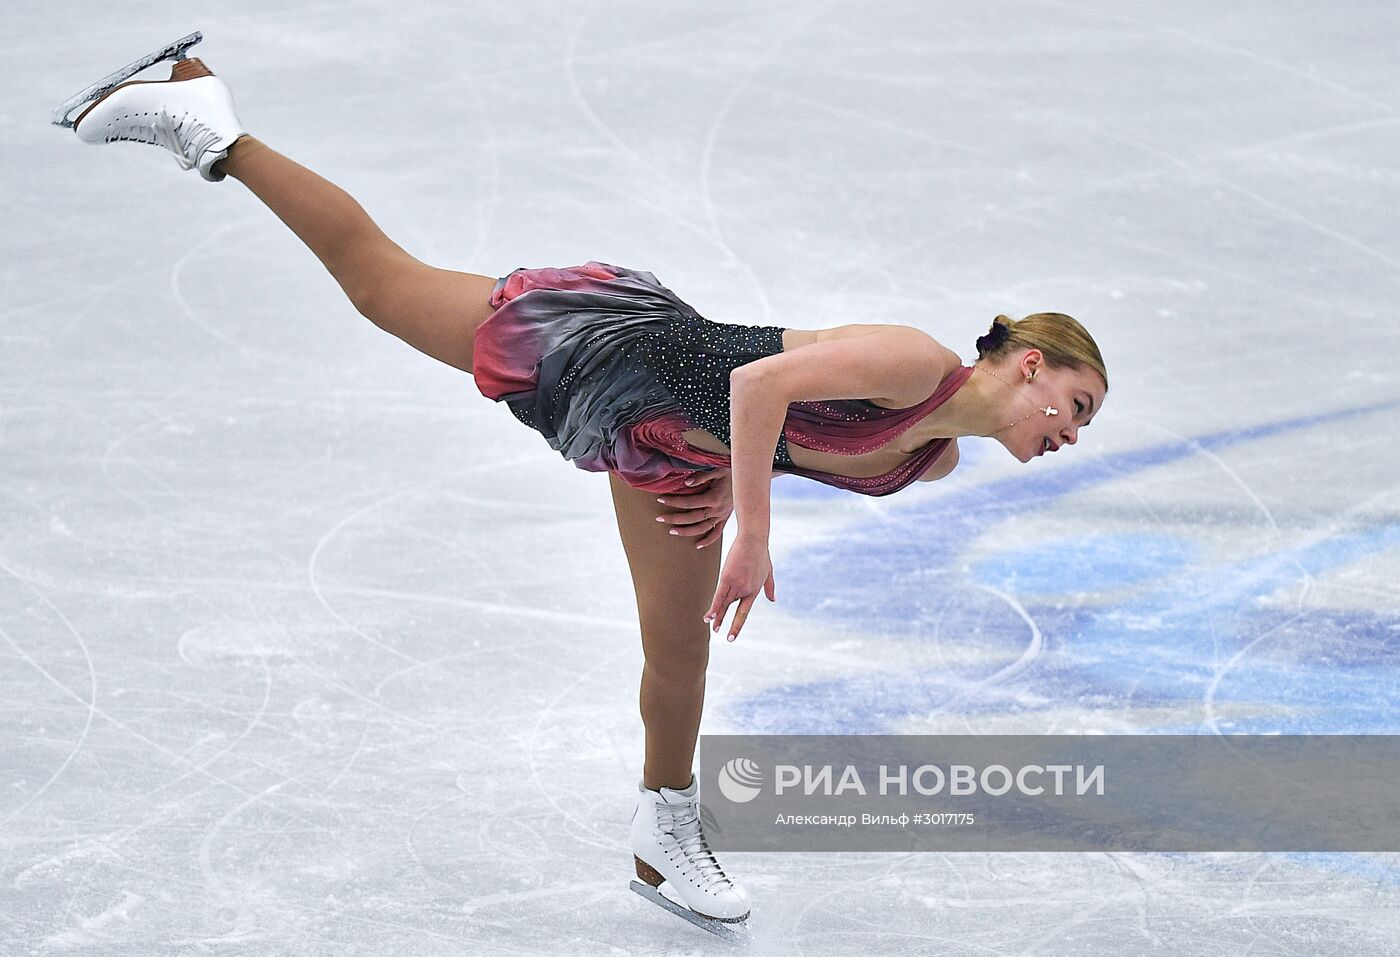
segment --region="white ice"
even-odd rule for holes
[[[573,469],[458,372],[424,357],[360,319],[308,251],[237,183],[207,184],[149,146],[89,147],[47,121],[57,102],[125,62],[196,28],[255,134],[349,189],[405,248],[433,263],[486,274],[595,259],[647,270],[712,319],[811,328],[858,321],[918,324],[965,356],[996,312],[1069,311],[1097,335],[1111,370],[1109,402],[1077,445],[1023,467],[990,442],[968,442],[954,476],[875,500],[784,477],[774,485],[775,606],[760,601],[738,642],[713,646],[704,732],[1394,732],[1400,652],[1399,325],[1400,19],[1392,2],[649,2],[112,4],[60,2],[5,7],[0,165],[0,954],[679,954],[728,952],[723,945],[628,893],[627,823],[641,766],[640,653],[631,588],[602,476]],[[1400,867],[1395,855],[912,854],[729,854],[724,859],[755,896],[753,954],[1340,954],[1396,952]]]

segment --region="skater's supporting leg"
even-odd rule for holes
[[[609,474],[618,524],[636,593],[645,661],[641,683],[640,708],[646,731],[646,752],[643,779],[646,788],[685,788],[690,784],[694,754],[701,718],[711,635],[702,619],[713,598],[720,570],[720,547],[697,549],[690,538],[665,534],[665,525],[656,521],[656,515],[680,511],[656,502],[657,494],[629,487],[614,474]]]
[[[436,359],[470,373],[475,330],[492,312],[489,302],[495,278],[435,268],[418,261],[386,236],[353,197],[332,183],[247,135],[236,141],[217,169],[247,186],[311,249],[341,286],[358,311],[381,328]]]

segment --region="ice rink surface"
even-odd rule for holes
[[[1094,331],[1110,367],[1109,402],[1077,446],[1021,466],[990,440],[968,440],[950,478],[872,499],[787,476],[773,486],[777,605],[760,601],[738,642],[712,648],[705,733],[1396,733],[1400,656],[1399,324],[1400,17],[1393,2],[556,3],[360,2],[290,5],[250,0],[235,5],[19,3],[5,8],[0,172],[0,954],[722,954],[728,947],[628,893],[627,825],[641,768],[640,652],[632,592],[603,476],[575,470],[458,372],[424,357],[360,319],[311,255],[239,183],[207,184],[150,146],[89,147],[47,121],[58,101],[130,60],[196,28],[253,133],[350,190],[406,249],[435,264],[487,274],[594,259],[650,271],[709,319],[812,328],[865,321],[917,324],[964,356],[997,312],[1068,311]],[[1391,854],[726,854],[754,898],[754,954],[1374,954],[1400,951],[1400,859]]]

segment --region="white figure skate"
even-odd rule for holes
[[[639,783],[639,801],[631,823],[631,842],[638,879],[628,885],[638,894],[710,932],[729,940],[741,941],[747,933],[742,923],[750,914],[750,900],[747,891],[730,879],[714,856],[703,833],[696,781],[693,774],[689,786],[683,790],[663,788],[656,792]]]
[[[53,124],[73,128],[82,141],[98,144],[129,140],[168,148],[183,169],[197,168],[204,180],[221,181],[225,174],[213,170],[214,164],[226,157],[228,148],[246,132],[236,114],[232,97],[226,86],[198,58],[186,58],[185,51],[203,37],[197,31],[131,63],[65,101],[54,111]],[[127,82],[130,77],[158,63],[175,60],[169,80]],[[90,103],[76,118],[70,118],[73,111]]]

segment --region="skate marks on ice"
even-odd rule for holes
[[[1356,668],[1371,668],[1379,680],[1400,656],[1400,637],[1391,616],[1361,608],[1307,610],[1276,595],[1322,574],[1384,553],[1400,543],[1400,524],[1382,520],[1370,526],[1352,517],[1380,507],[1391,489],[1363,499],[1319,527],[1284,529],[1266,508],[1265,547],[1212,561],[1206,546],[1224,527],[1204,510],[1153,503],[1128,515],[1126,527],[1112,528],[1107,518],[1092,529],[970,557],[988,531],[1019,516],[1037,516],[1067,497],[1228,448],[1396,408],[1397,403],[1381,403],[1168,442],[1073,465],[1027,479],[1013,478],[930,499],[897,513],[904,527],[938,531],[904,536],[848,530],[839,551],[823,545],[791,554],[787,612],[898,642],[920,642],[936,660],[923,669],[901,658],[900,667],[762,690],[730,707],[737,724],[756,733],[902,733],[933,729],[938,715],[969,714],[967,727],[1028,733],[1016,723],[1035,716],[1039,733],[1075,732],[1057,717],[1066,701],[1088,701],[1110,725],[1125,707],[1154,710],[1149,730],[1311,733],[1377,733],[1389,728],[1391,681],[1355,682]],[[1228,719],[1215,713],[1223,701],[1230,703]],[[1133,528],[1146,517],[1154,527]]]
[[[1176,440],[1066,466],[1048,474],[951,492],[891,513],[904,528],[937,530],[898,536],[844,530],[841,549],[814,547],[791,556],[787,613],[864,634],[863,647],[889,645],[890,656],[859,672],[765,688],[734,704],[729,713],[736,726],[757,733],[1018,733],[1396,734],[1400,627],[1393,589],[1367,587],[1376,567],[1400,546],[1395,487],[1383,482],[1334,508],[1282,509],[1275,495],[1262,496],[1216,453],[1394,410],[1389,401]],[[1064,499],[1076,493],[1153,487],[1144,472],[1194,462],[1221,473],[1222,500],[1203,494],[1199,503],[1147,499],[1094,511],[1093,519]],[[1264,858],[1258,869],[1346,876],[1362,886],[1400,888],[1400,869],[1391,855],[1291,854]],[[1026,517],[1047,516],[1059,506],[1070,513],[1049,537],[1025,539],[996,531]],[[1218,869],[1250,871],[1253,859],[1231,858]]]
[[[78,635],[45,629],[43,642],[17,617],[4,625],[23,653],[0,641],[24,670],[16,699],[35,721],[16,735],[17,750],[37,756],[26,788],[10,792],[16,873],[0,888],[0,939],[17,938],[46,954],[45,936],[96,950],[152,953],[176,947],[194,951],[342,948],[347,953],[703,953],[713,937],[630,903],[616,871],[606,886],[587,883],[621,864],[615,783],[633,776],[609,772],[618,755],[634,760],[626,700],[636,690],[608,677],[635,660],[635,643],[584,682],[577,677],[605,657],[551,644],[554,633],[577,630],[568,613],[596,595],[567,578],[558,604],[519,587],[439,587],[423,536],[363,535],[364,529],[321,522],[296,527],[277,547],[306,567],[258,587],[257,557],[230,536],[248,524],[242,503],[226,496],[177,501],[161,483],[168,470],[118,469],[120,492],[158,524],[146,544],[102,554],[94,530],[79,527],[63,501],[32,491],[34,503],[77,532],[77,542],[110,563],[107,571],[90,568],[76,548],[64,555],[19,554],[20,530],[7,537],[7,560],[15,572],[45,590]],[[200,23],[220,45],[242,34],[245,48],[309,55],[349,87],[336,95],[366,112],[448,91],[460,100],[465,84],[477,84],[468,98],[480,116],[529,118],[460,131],[443,124],[430,138],[505,166],[504,179],[491,182],[504,211],[522,200],[559,212],[541,177],[525,183],[514,173],[520,159],[564,156],[557,161],[570,186],[590,184],[585,203],[603,215],[625,200],[638,229],[607,239],[656,251],[659,233],[670,233],[658,255],[704,264],[714,249],[735,259],[755,308],[718,317],[754,322],[789,303],[780,284],[791,263],[765,261],[759,245],[779,250],[783,260],[838,262],[863,295],[852,321],[870,321],[872,292],[907,280],[906,265],[938,264],[923,270],[916,292],[970,296],[995,284],[996,295],[1021,294],[968,263],[980,260],[1027,281],[1027,295],[1048,293],[1044,276],[997,251],[982,251],[976,219],[983,200],[996,200],[1000,223],[1020,228],[1017,210],[1103,213],[1119,211],[1120,197],[1097,192],[1054,191],[1077,183],[1078,156],[1046,166],[1015,155],[995,135],[1036,131],[1012,110],[1051,111],[1078,122],[1091,110],[1100,130],[1136,129],[1131,110],[1152,115],[1167,136],[1187,128],[1173,102],[1097,89],[1091,102],[1073,98],[1115,50],[1152,62],[1162,75],[1182,74],[1168,54],[1179,34],[1146,31],[1165,8],[1131,23],[1131,31],[1087,29],[1062,5],[1042,24],[1044,4],[1013,15],[1025,24],[1050,28],[1022,35],[1018,30],[973,31],[1010,24],[1011,8],[995,8],[984,25],[969,15],[973,7],[948,8],[936,24],[916,5],[895,10],[904,34],[886,32],[878,45],[853,27],[872,20],[883,30],[896,18],[864,10],[848,21],[824,7],[813,29],[839,31],[841,53],[818,31],[810,70],[802,43],[765,57],[789,16],[778,8],[735,29],[735,11],[719,9],[685,24],[664,7],[637,11],[629,23],[557,11],[561,31],[551,39],[508,36],[458,17],[452,29],[462,32],[453,52],[483,54],[466,57],[435,87],[425,69],[406,68],[407,84],[377,66],[357,72],[356,63],[387,61],[407,50],[376,22],[389,8],[365,7],[363,25],[341,28],[332,11],[246,11],[226,25]],[[1173,508],[1151,499],[1152,481],[1114,490],[1142,497],[1135,517],[1131,499],[1095,535],[1074,525],[1079,509],[1060,508],[1056,540],[1031,543],[1022,553],[997,553],[994,546],[1006,540],[988,534],[1004,516],[997,495],[1018,494],[1010,485],[983,501],[960,500],[984,511],[967,530],[939,486],[912,494],[907,502],[871,500],[899,519],[928,519],[930,540],[948,531],[961,545],[944,553],[908,541],[888,519],[881,530],[889,542],[843,541],[828,573],[840,585],[827,602],[792,589],[809,590],[807,555],[791,574],[783,611],[892,634],[907,614],[908,629],[898,639],[916,658],[936,654],[952,666],[941,676],[918,667],[913,675],[821,687],[808,677],[820,667],[854,676],[871,670],[858,649],[843,651],[818,639],[790,671],[803,680],[773,706],[790,707],[792,726],[913,729],[1039,721],[1053,731],[1113,722],[1135,727],[1178,727],[1187,724],[1233,730],[1230,721],[1268,725],[1271,713],[1310,720],[1287,702],[1310,677],[1279,664],[1272,673],[1285,695],[1259,699],[1268,689],[1262,665],[1283,652],[1304,659],[1323,679],[1313,704],[1337,720],[1375,723],[1391,709],[1374,707],[1367,716],[1359,688],[1394,662],[1390,623],[1376,610],[1393,596],[1364,594],[1348,607],[1326,610],[1278,599],[1268,582],[1322,593],[1325,563],[1376,555],[1387,541],[1381,528],[1346,527],[1351,544],[1302,541],[1296,515],[1266,491],[1255,498],[1273,505],[1273,522],[1252,522],[1245,548],[1212,553],[1211,516],[1238,522],[1248,503],[1232,497],[1233,509]],[[1314,915],[1317,922],[1346,931],[1349,913],[1374,907],[1371,918],[1381,925],[1393,868],[1375,867],[1375,897],[1313,884],[1316,901],[1285,900],[1270,888],[1308,883],[1303,861],[1274,858],[1226,865],[1216,861],[1131,857],[1027,860],[887,856],[870,862],[791,855],[752,866],[769,889],[756,927],[767,953],[1041,953],[1062,948],[1101,953],[1180,947],[1183,952],[1348,951],[1345,933],[1328,941],[1288,939],[1269,928],[1285,909]],[[1047,272],[1083,277],[1138,272],[1160,273],[1169,263],[1212,272],[1228,290],[1263,293],[1262,306],[1305,302],[1335,310],[1315,284],[1293,287],[1259,279],[1254,261],[1266,236],[1257,218],[1219,232],[1250,247],[1231,259],[1231,249],[1183,242],[1196,238],[1173,230],[1177,197],[1165,174],[1183,167],[1155,155],[1146,172],[1124,138],[1102,140],[1100,175],[1111,170],[1119,184],[1145,188],[1141,229],[1113,231],[1112,247],[1067,266],[1047,256]],[[1372,129],[1391,120],[1322,115],[1332,104],[1292,98],[1286,88],[1269,97],[1246,85],[1231,102],[1200,102],[1184,113],[1190,130],[1175,139],[1199,167],[1217,149],[1285,140],[1272,134],[1326,123],[1334,129]],[[917,180],[956,176],[933,218],[881,222],[859,188],[862,178],[889,192],[907,181],[873,155],[870,164],[844,146],[862,121],[877,123],[881,151],[905,164],[907,134],[925,148],[907,162]],[[417,176],[414,187],[440,180],[432,156],[407,161],[401,144],[423,135],[418,113],[384,110],[387,146],[355,147],[328,125],[307,124],[313,134],[326,132],[327,170],[374,178],[388,169]],[[181,635],[179,671],[166,671],[169,641],[128,644],[108,658],[110,624],[82,614],[84,604],[117,604],[121,588],[144,588],[153,601],[134,612],[168,636]],[[168,37],[144,37],[95,6],[93,19],[117,56],[86,57],[93,70],[51,86],[30,113],[42,131],[62,90],[73,88]],[[1345,8],[1292,71],[1301,80],[1321,84],[1336,72],[1336,53],[1348,42],[1348,19],[1359,63],[1369,62],[1360,7]],[[178,519],[193,537],[203,525],[219,560],[249,581],[213,570],[178,578],[169,565],[149,569]],[[1267,19],[1264,54],[1277,50],[1293,15],[1253,5],[1223,22],[1205,9],[1198,34],[1213,43],[1253,16]],[[435,201],[458,212],[451,228],[433,231],[452,246],[453,263],[481,262],[459,240],[471,246],[473,185],[461,176],[462,187]],[[531,215],[477,225],[477,251],[538,248]],[[646,70],[663,92],[674,75],[686,84],[674,97],[655,97],[673,107],[651,120],[618,95],[628,89],[646,89],[617,71]],[[1053,103],[1035,99],[1032,82],[1049,54],[1083,65]],[[1324,195],[1382,185],[1345,176],[1349,170],[1319,167],[1314,188],[1298,193],[1310,218]],[[111,735],[138,730],[185,759],[163,773],[134,776],[168,754],[135,754]],[[70,480],[53,450],[38,452],[70,498],[93,496],[101,475]],[[552,746],[573,753],[568,772],[587,771],[590,790],[577,801],[550,758]],[[619,157],[613,175],[578,177],[591,171],[577,156],[599,142]],[[178,262],[172,271],[175,305],[199,307],[198,279]],[[553,224],[558,249],[587,249],[602,231]],[[326,621],[297,619],[273,599],[302,591]],[[68,378],[35,361],[33,373],[73,391],[44,393],[42,402],[83,397]],[[130,769],[130,790],[119,777],[81,778],[83,762],[99,758],[108,769]],[[178,592],[195,613],[171,621],[162,615],[160,596]],[[837,573],[865,580],[894,599],[887,612]],[[1371,103],[1389,112],[1391,83],[1370,73]],[[817,208],[830,231],[786,234]],[[1184,335],[1208,335],[1203,316],[1184,315],[1176,323]],[[555,118],[561,87],[590,102]],[[934,133],[959,135],[978,150],[937,148]],[[689,25],[704,30],[693,57],[677,41]],[[769,143],[753,121],[791,117]],[[299,359],[268,347],[259,358],[290,370]],[[958,110],[982,110],[992,123],[958,127]],[[65,223],[39,221],[41,242],[63,238]],[[125,237],[122,208],[105,221],[114,244]],[[270,83],[249,95],[275,105],[287,94]],[[310,71],[293,72],[312,94],[331,93]],[[473,502],[449,496],[451,505],[492,506],[485,481]],[[732,680],[721,668],[716,676],[717,716],[731,697],[718,686]],[[928,235],[932,242],[900,259],[903,240]],[[975,177],[943,168],[968,158],[983,170]],[[232,323],[217,338],[263,341]],[[918,85],[950,92],[932,111]],[[47,278],[40,269],[16,278],[14,292]],[[275,850],[277,871],[259,872],[260,851]],[[195,857],[204,851],[217,882],[207,885]],[[1120,345],[1141,345],[1145,329],[1120,332]],[[408,565],[415,574],[379,581],[383,569]],[[537,669],[533,687],[512,684],[514,673]],[[831,151],[805,151],[806,135],[832,143]],[[239,610],[212,607],[213,595],[233,595]],[[1148,308],[1155,303],[1140,289],[1123,305]],[[1064,586],[1065,564],[1092,578]],[[870,81],[889,105],[859,99]],[[530,567],[503,565],[492,573],[523,577]],[[275,124],[296,116],[266,108],[262,117]],[[116,373],[150,367],[135,360],[112,365]],[[1029,170],[1024,190],[999,188]],[[1005,56],[1006,48],[1031,46],[1036,56]],[[411,485],[370,483],[387,496]],[[1171,385],[1187,385],[1179,370],[1162,370]],[[550,822],[590,829],[565,837]],[[309,764],[322,766],[321,776],[292,777]],[[573,138],[595,116],[596,137]],[[1066,587],[1097,591],[1086,605]],[[385,89],[371,90],[353,75],[361,71]],[[441,645],[424,639],[435,630],[454,639]],[[1175,642],[1140,660],[1166,634]],[[293,137],[316,160],[316,141]],[[495,616],[521,616],[509,632]],[[62,320],[68,302],[43,308]],[[1028,497],[1016,501],[1034,514],[1042,506]],[[502,758],[501,742],[527,759]],[[1298,265],[1337,269],[1337,259]],[[1357,295],[1347,306],[1386,301]],[[1212,124],[1233,115],[1228,135]],[[1339,673],[1349,670],[1356,680],[1349,692]],[[577,729],[603,726],[597,741]],[[910,209],[930,195],[911,190]],[[691,193],[699,156],[705,173]],[[1249,929],[1251,937],[1232,936],[1232,924]],[[756,181],[770,196],[747,195]],[[752,287],[750,275],[764,275],[764,288]],[[1083,488],[1113,485],[1111,475]],[[339,652],[329,639],[350,636]],[[1033,83],[1055,92],[1054,78]],[[1367,157],[1351,155],[1363,175]],[[1354,701],[1350,718],[1335,709]],[[230,807],[243,806],[242,816],[228,819]]]

